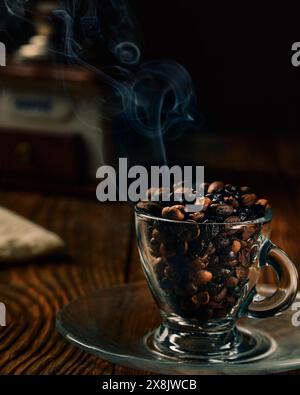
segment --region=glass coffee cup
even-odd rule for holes
[[[153,216],[135,207],[137,242],[142,266],[150,289],[163,317],[161,325],[154,331],[148,341],[151,348],[155,351],[169,357],[216,362],[231,361],[262,355],[271,348],[271,339],[264,338],[263,334],[248,333],[237,328],[236,321],[242,317],[264,318],[276,315],[289,307],[296,296],[298,285],[298,275],[295,266],[285,253],[271,242],[269,238],[272,215],[271,209],[267,209],[264,217],[248,222],[200,223],[193,221],[175,221]],[[265,297],[258,294],[256,289],[261,268],[269,265],[274,269],[278,280],[277,290],[271,296]]]

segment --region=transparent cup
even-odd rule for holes
[[[261,355],[268,350],[271,342],[262,335],[248,333],[237,328],[236,322],[238,318],[245,316],[256,318],[263,318],[276,315],[289,307],[295,298],[298,287],[298,275],[295,266],[285,253],[269,240],[272,211],[268,209],[264,218],[246,222],[232,222],[232,218],[222,223],[198,223],[194,221],[173,221],[146,214],[136,207],[135,212],[137,241],[142,265],[149,286],[163,318],[161,325],[154,331],[148,341],[150,347],[155,351],[170,357],[218,362],[239,359],[249,356]],[[261,268],[268,265],[274,269],[278,280],[277,289],[271,296],[265,297],[258,294],[256,289]]]

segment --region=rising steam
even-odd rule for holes
[[[141,55],[134,23],[130,13],[126,0],[111,0],[104,2],[91,0],[87,2],[79,0],[60,0],[60,10],[54,11],[53,15],[64,23],[64,54],[69,62],[79,64],[97,74],[100,79],[112,89],[119,101],[118,110],[126,119],[131,129],[145,136],[158,139],[162,158],[165,164],[167,160],[163,138],[166,132],[177,124],[191,124],[195,123],[196,103],[192,81],[189,74],[180,64],[170,61],[140,63]],[[105,40],[108,48],[112,52],[119,64],[115,67],[113,76],[86,62],[82,54],[82,49],[76,37],[75,29],[79,22],[83,34],[89,40]],[[4,0],[9,12],[22,16],[24,12],[24,4],[27,0]],[[107,21],[107,12],[109,16],[109,24]],[[104,21],[106,19],[106,29]]]

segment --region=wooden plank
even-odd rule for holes
[[[98,288],[124,282],[130,242],[130,211],[127,206],[113,205],[101,205],[97,202],[57,197],[44,197],[38,194],[2,193],[0,197],[1,204],[18,212],[50,230],[57,232],[66,242],[70,257],[53,257],[13,266],[0,268],[0,300],[7,304],[8,326],[0,329],[0,373],[8,374],[111,374],[113,369],[113,365],[83,352],[64,341],[55,329],[55,315],[60,308],[71,300]]]

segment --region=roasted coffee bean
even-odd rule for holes
[[[200,234],[200,228],[196,221],[188,220],[189,224],[185,225],[184,226],[180,233],[181,238],[186,241],[189,242],[194,240],[198,238]]]
[[[231,205],[225,204],[211,204],[210,209],[215,213],[222,216],[229,216],[233,213],[234,209]]]
[[[235,253],[239,252],[241,248],[241,242],[237,240],[234,240],[231,246],[231,250]]]
[[[178,241],[177,243],[173,242],[168,242],[168,241],[164,243],[161,243],[160,248],[160,252],[163,257],[168,258],[178,255],[183,255],[187,252],[188,248],[188,243],[184,241]]]
[[[218,310],[223,308],[223,307],[222,303],[217,303],[219,302],[213,301],[211,300],[207,305],[207,307],[212,308],[214,310]]]
[[[214,193],[221,192],[224,187],[224,183],[221,181],[216,181],[212,183],[211,183],[208,188],[207,192],[210,193]]]
[[[161,257],[159,257],[154,259],[152,264],[156,275],[160,281],[164,276],[164,272],[166,267],[166,264]]]
[[[199,306],[200,305],[205,305],[209,303],[210,297],[209,293],[206,291],[202,291],[196,294],[192,297],[192,301],[195,305]]]
[[[218,303],[222,301],[225,297],[227,293],[227,289],[225,286],[221,291],[221,292],[214,296],[214,301],[218,302]]]
[[[151,215],[156,216],[160,216],[162,211],[162,207],[159,203],[148,201],[142,201],[137,203],[137,208]]]
[[[217,318],[222,318],[226,317],[227,313],[227,309],[223,307],[220,309],[218,309],[214,311],[214,318],[219,319]]]
[[[226,234],[222,233],[223,234],[220,234],[217,240],[216,245],[217,248],[222,249],[229,246],[231,244],[231,240],[229,236],[225,233]]]
[[[219,256],[217,254],[213,254],[215,255],[210,256],[209,261],[209,266],[212,267],[213,267],[219,264]]]
[[[203,256],[208,246],[208,241],[207,243],[205,239],[200,236],[200,237],[193,241],[189,242],[188,254],[190,258],[191,259],[195,259],[196,257]]]
[[[195,315],[197,319],[201,322],[201,321],[205,321],[211,319],[214,315],[214,310],[210,308],[207,308],[207,304],[206,306],[201,306],[201,308],[197,310],[196,309]]]
[[[269,203],[267,199],[259,199],[258,201],[257,199],[256,205],[259,205],[264,207],[265,208],[269,206]]]
[[[251,188],[247,186],[242,186],[241,188],[240,186],[240,191],[244,194],[249,194],[251,192]]]
[[[203,236],[208,242],[212,239],[218,236],[219,232],[219,225],[216,223],[211,223],[208,221],[204,221],[203,225],[204,224],[202,232],[203,232]]]
[[[209,262],[209,259],[206,257],[197,257],[196,259],[192,261],[187,264],[189,270],[192,276],[194,276],[194,273],[206,268]]]
[[[200,286],[206,285],[207,283],[211,281],[213,277],[212,273],[206,270],[200,270],[195,273],[195,283]]]
[[[162,213],[162,217],[168,219],[178,221],[183,221],[185,218],[185,207],[181,205],[173,205],[175,206],[167,207],[163,208]]]
[[[231,269],[227,268],[225,268],[220,266],[215,268],[210,268],[210,269],[213,274],[214,278],[214,282],[220,283],[224,283],[225,279],[231,275]]]
[[[254,205],[257,200],[257,196],[254,194],[245,194],[243,195],[242,196],[242,202],[244,206],[250,206]]]
[[[174,291],[178,296],[187,297],[191,296],[197,293],[198,291],[198,287],[193,283],[186,283],[188,284],[182,283],[177,285],[176,283],[174,286]]]
[[[225,301],[226,305],[230,307],[234,306],[235,305],[237,301],[236,298],[235,298],[232,296],[226,296]]]
[[[250,208],[248,207],[242,207],[238,209],[237,208],[237,213],[239,217],[239,220],[242,221],[242,222],[247,220],[250,219],[251,213]]]
[[[212,201],[209,197],[200,197],[196,199],[195,204],[195,205],[199,205],[199,211],[205,212],[208,208],[211,205]]]
[[[154,248],[155,249],[150,248],[150,251],[149,249],[151,256],[156,258],[160,257],[161,254],[160,249]]]
[[[230,216],[224,220],[225,226],[225,230],[228,235],[232,235],[241,231],[241,228],[239,224],[240,222],[240,218],[236,216]]]
[[[159,249],[160,245],[160,241],[157,239],[152,237],[150,240],[150,245],[151,249],[157,249],[155,248]]]
[[[154,238],[156,240],[161,240],[161,236],[159,230],[155,228],[152,230],[152,238]]]
[[[214,254],[216,250],[216,249],[212,242],[210,242],[205,252],[206,257],[207,256],[210,256]]]
[[[214,278],[214,281],[211,282],[207,284],[206,288],[209,293],[212,297],[220,293],[223,287],[224,287],[223,282],[221,283],[217,283]]]
[[[239,280],[244,281],[248,279],[249,271],[249,269],[242,266],[238,266],[234,269],[236,270],[236,275]]]
[[[235,288],[239,283],[239,279],[237,277],[231,276],[227,278],[226,282],[226,286],[230,288]]]
[[[239,203],[238,200],[231,196],[227,197],[224,197],[224,202],[229,205],[230,205],[234,208],[235,208],[239,207]]]
[[[225,265],[231,267],[236,267],[234,266],[238,265],[239,261],[236,259],[228,259],[230,258],[226,259],[226,257],[224,261],[223,260],[224,264]]]
[[[205,214],[206,213],[198,211],[200,212],[197,212],[189,214],[189,219],[193,220],[197,222],[202,222],[205,217]]]
[[[257,232],[257,228],[256,225],[250,224],[252,225],[247,225],[244,229],[244,230],[242,234],[242,240],[247,240],[251,237]]]

